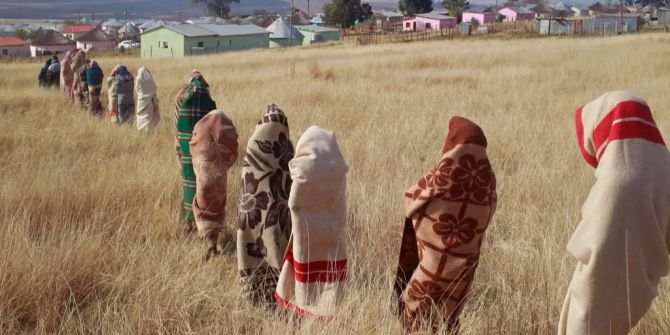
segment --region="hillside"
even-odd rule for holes
[[[0,236],[0,333],[120,334],[354,334],[401,334],[400,324],[394,313],[392,291],[403,221],[403,193],[438,161],[450,118],[459,114],[480,123],[488,138],[488,153],[498,181],[499,205],[486,236],[478,273],[461,321],[463,335],[506,334],[554,334],[564,296],[575,262],[565,252],[565,245],[579,219],[580,209],[594,181],[593,171],[582,159],[575,140],[574,111],[582,104],[609,90],[628,89],[646,98],[666,140],[670,138],[670,83],[669,34],[649,34],[607,38],[449,41],[377,45],[366,47],[341,46],[287,50],[263,50],[175,60],[97,59],[106,74],[120,61],[134,71],[146,64],[158,81],[162,120],[155,134],[140,134],[132,127],[115,127],[106,119],[92,119],[68,104],[58,92],[37,90],[38,63],[1,64],[0,72]],[[230,171],[226,235],[221,237],[225,255],[203,264],[203,246],[198,240],[183,237],[177,213],[180,203],[179,167],[174,152],[173,98],[193,68],[200,69],[211,85],[214,100],[233,120],[240,135],[240,153],[266,105],[274,102],[287,113],[294,144],[305,129],[314,124],[335,131],[350,171],[348,175],[349,283],[346,300],[337,319],[328,323],[288,321],[283,315],[254,307],[242,299],[238,290],[234,232],[236,226],[240,163]],[[670,334],[670,283],[664,280],[657,300],[634,334]]]

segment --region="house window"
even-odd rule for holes
[[[2,55],[6,57],[7,55],[8,57],[8,49],[3,49],[2,51]]]
[[[167,41],[163,41],[162,44],[162,46],[160,47],[164,48],[168,48],[168,43]]]
[[[204,42],[198,42],[197,45],[197,47],[202,48],[204,47]]]
[[[405,25],[406,28],[410,28],[411,26],[410,22],[406,22]]]
[[[229,46],[232,46],[232,40],[229,40]]]
[[[425,23],[425,29],[431,29],[431,23]]]

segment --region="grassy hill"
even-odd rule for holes
[[[609,38],[433,42],[362,47],[340,46],[302,50],[263,50],[196,58],[145,61],[135,58],[97,59],[106,74],[119,61],[135,72],[145,64],[158,80],[162,120],[155,134],[139,134],[134,127],[115,127],[107,118],[94,120],[72,106],[58,92],[38,90],[36,82],[39,64],[0,64],[0,327],[0,333],[231,334],[259,333],[264,334],[401,334],[400,324],[395,315],[391,287],[396,268],[403,218],[403,193],[438,161],[451,115],[462,115],[480,123],[489,140],[489,153],[498,181],[499,205],[486,237],[472,295],[462,315],[462,334],[553,334],[575,261],[565,253],[565,245],[579,219],[580,208],[594,180],[591,168],[580,158],[572,118],[577,107],[609,90],[628,89],[646,98],[666,139],[670,139],[670,47],[669,35],[650,34]],[[180,204],[179,167],[174,152],[173,98],[193,68],[201,70],[211,85],[215,102],[236,122],[242,150],[266,104],[276,103],[288,114],[293,142],[313,123],[334,131],[350,168],[348,186],[350,277],[346,300],[337,319],[329,323],[295,322],[249,304],[241,298],[237,282],[234,230],[236,225],[240,164],[229,172],[229,204],[223,256],[204,264],[202,242],[183,236],[177,213]],[[634,334],[670,334],[670,286],[666,278],[654,305]]]

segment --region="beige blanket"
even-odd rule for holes
[[[135,88],[137,96],[136,123],[138,130],[148,132],[157,126],[160,121],[160,113],[157,95],[157,86],[151,74],[147,68],[141,67],[138,71],[135,83]]]
[[[580,108],[575,115],[579,147],[586,161],[595,168],[596,181],[582,209],[582,219],[567,245],[568,252],[577,259],[577,266],[572,278],[561,314],[558,333],[562,335],[616,335],[627,334],[646,313],[657,294],[660,279],[669,272],[670,230],[670,155],[655,124],[649,108],[644,100],[627,92],[609,92]]]
[[[289,206],[291,212],[292,234],[275,295],[279,303],[296,313],[319,319],[334,317],[338,304],[343,298],[347,269],[346,224],[346,175],[348,169],[335,138],[336,134],[312,125],[301,137],[296,146],[295,158],[289,162],[289,168],[293,182],[290,193]]]

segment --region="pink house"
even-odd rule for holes
[[[465,11],[462,15],[462,22],[470,23],[473,19],[477,20],[480,25],[483,25],[495,22],[496,13],[483,12],[473,11]]]
[[[457,24],[457,18],[435,13],[425,13],[423,14],[418,14],[414,17],[408,17],[403,19],[403,31],[407,32],[410,31],[421,32],[428,31],[432,31],[455,27]]]
[[[535,14],[527,9],[522,7],[505,7],[497,11],[503,16],[503,21],[508,22],[520,21],[531,20],[535,20]]]
[[[30,45],[27,41],[14,37],[0,37],[0,58],[11,57],[28,57],[31,55],[30,50]]]

